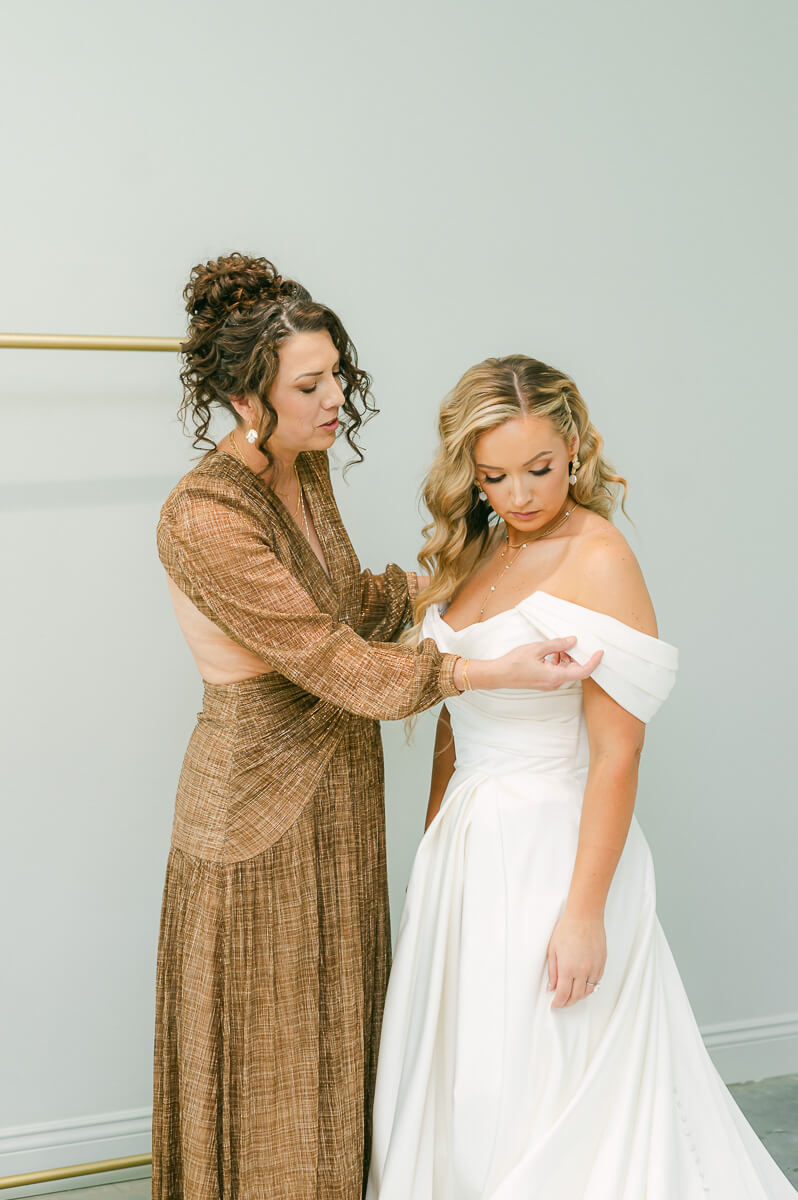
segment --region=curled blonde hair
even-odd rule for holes
[[[603,438],[590,421],[587,407],[573,380],[550,366],[521,354],[498,358],[490,358],[468,369],[442,404],[439,420],[440,447],[424,484],[423,499],[432,519],[422,530],[426,540],[419,555],[420,565],[431,576],[429,585],[420,592],[414,606],[414,628],[408,632],[408,640],[417,639],[421,621],[431,604],[447,602],[473,569],[491,540],[490,506],[479,498],[473,447],[479,435],[519,416],[529,415],[550,420],[556,432],[567,444],[575,430],[579,441],[578,453],[581,465],[569,494],[577,504],[610,519],[622,489],[624,506],[628,485],[602,455]]]

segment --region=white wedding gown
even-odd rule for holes
[[[707,1054],[655,912],[655,883],[649,847],[634,818],[606,903],[607,963],[600,989],[571,1008],[552,1011],[546,971],[546,947],[569,890],[589,758],[579,681],[552,692],[476,691],[448,700],[457,761],[441,807],[419,845],[409,883],[388,992],[379,1057],[368,1200],[719,1200],[794,1200],[796,1194],[736,1107]],[[593,677],[614,700],[646,722],[668,695],[676,677],[677,650],[614,619],[539,591],[509,611],[455,633],[431,607],[421,630],[443,649],[474,658],[493,658],[526,641],[577,634],[572,656],[582,663],[599,647],[605,654]]]

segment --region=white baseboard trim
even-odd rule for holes
[[[148,1153],[151,1147],[151,1109],[141,1108],[0,1130],[0,1177],[99,1160]],[[734,1083],[798,1073],[798,1013],[707,1025],[701,1029],[704,1042],[725,1082]],[[149,1175],[148,1167],[129,1172],[87,1177],[3,1191],[0,1195],[6,1200],[49,1192],[68,1190]]]
[[[149,1153],[151,1148],[151,1111],[148,1107],[24,1126],[11,1127],[0,1131],[0,1177],[113,1158]],[[0,1194],[5,1199],[111,1183],[125,1179],[148,1176],[150,1168],[140,1168],[129,1171],[109,1173],[4,1190]]]
[[[703,1040],[719,1072],[726,1083],[736,1083],[798,1073],[798,1013],[701,1026]]]

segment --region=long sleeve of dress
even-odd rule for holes
[[[415,648],[364,640],[349,625],[322,611],[270,548],[266,526],[242,507],[223,479],[207,478],[180,492],[162,515],[158,533],[160,554],[167,570],[188,597],[230,637],[259,656],[274,669],[306,691],[352,713],[374,719],[400,719],[458,693],[452,677],[457,655],[441,653],[430,639]]]
[[[369,570],[361,571],[361,617],[356,629],[361,636],[370,640],[392,641],[412,619],[414,600],[418,590],[417,576],[413,572],[408,573],[395,564],[389,564],[381,575],[375,575]]]

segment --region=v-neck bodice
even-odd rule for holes
[[[272,527],[274,552],[324,609],[347,619],[338,611],[356,598],[351,594],[352,576],[359,572],[358,560],[342,522],[331,488],[327,456],[322,452],[299,453],[296,462],[297,474],[315,531],[325,558],[326,568],[283,501],[269,485],[236,458],[222,450],[206,457],[197,469],[207,465],[214,468],[213,473],[237,480],[248,500],[254,501],[263,521]]]
[[[336,709],[376,719],[404,716],[457,692],[452,677],[457,656],[442,654],[429,641],[423,647],[386,647],[412,617],[413,588],[407,573],[391,563],[380,576],[362,570],[339,514],[331,486],[327,456],[322,452],[309,452],[299,457],[298,468],[329,568],[329,576],[281,500],[243,464],[225,453],[208,454],[173,489],[163,506],[158,528],[159,554],[169,576],[196,608],[225,634],[305,692]]]

